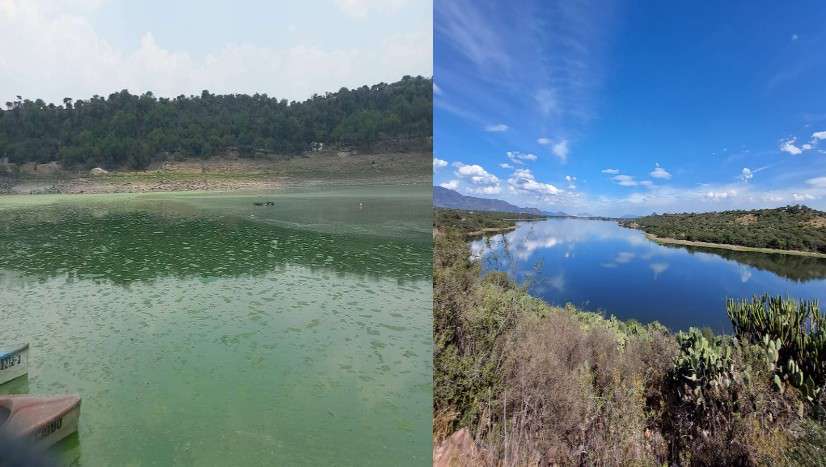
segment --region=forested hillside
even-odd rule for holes
[[[826,253],[826,212],[819,211],[803,206],[788,206],[774,209],[723,211],[725,212],[668,214],[646,216],[621,222],[625,226],[638,228],[658,237],[765,248],[808,251]]]
[[[0,160],[6,158],[12,163],[60,161],[66,167],[146,168],[152,161],[173,156],[203,158],[234,150],[247,157],[257,153],[296,154],[315,149],[332,147],[370,150],[381,144],[420,139],[425,142],[432,134],[432,80],[420,77],[407,77],[390,85],[384,83],[315,96],[303,102],[290,102],[263,94],[247,95],[217,95],[204,91],[198,96],[179,96],[175,98],[157,98],[150,92],[134,96],[125,90],[105,97],[95,96],[87,100],[64,99],[62,105],[48,104],[39,99],[33,101],[19,97],[0,111]]]

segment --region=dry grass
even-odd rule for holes
[[[805,222],[805,225],[811,227],[820,229],[822,228],[826,228],[826,217],[821,216],[817,216],[812,218]]]
[[[757,223],[758,219],[756,215],[752,214],[746,214],[735,218],[734,223],[741,225],[751,225]]]
[[[508,465],[539,464],[582,464],[617,465],[635,462],[652,463],[656,459],[646,436],[645,395],[641,361],[622,358],[617,337],[612,331],[604,328],[584,329],[576,318],[568,313],[561,312],[544,318],[529,317],[521,322],[507,340],[503,365],[506,377],[506,389],[500,397],[501,432],[493,434],[498,456]]]

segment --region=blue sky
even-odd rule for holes
[[[287,99],[303,99],[317,93],[400,79],[404,74],[432,76],[432,2],[428,0],[308,0],[300,1],[232,0],[0,0],[0,103],[20,95],[59,103],[63,97],[88,98],[94,94],[107,95],[125,88],[137,94],[149,90],[160,96],[199,94],[204,88],[219,93],[263,93]]]
[[[471,195],[503,199],[522,205],[569,212],[614,215],[768,207],[802,203],[826,210],[826,2],[750,2],[568,1],[517,0],[513,1],[436,0],[434,22],[434,110],[435,114],[434,183]]]

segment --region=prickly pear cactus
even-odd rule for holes
[[[681,394],[685,400],[701,405],[705,403],[705,391],[709,390],[718,391],[724,390],[731,386],[732,380],[732,360],[731,347],[722,343],[719,338],[707,339],[697,328],[691,328],[686,332],[679,332],[676,337],[680,347],[680,351],[676,357],[673,377],[682,384]]]
[[[750,300],[727,300],[727,313],[732,322],[737,337],[759,345],[765,350],[766,358],[775,373],[774,381],[779,390],[783,390],[786,383],[799,389],[810,401],[817,397],[826,385],[826,315],[820,312],[818,301],[799,301],[764,295]]]

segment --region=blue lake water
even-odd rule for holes
[[[530,293],[552,304],[572,303],[580,308],[643,322],[658,321],[675,331],[691,326],[709,327],[718,332],[731,331],[730,323],[725,312],[725,298],[767,293],[826,302],[826,259],[799,256],[740,252],[716,249],[661,245],[647,239],[643,232],[621,227],[614,222],[576,219],[552,219],[547,221],[522,223],[512,232],[474,241],[471,245],[472,253],[481,258],[483,272],[497,270],[506,272],[521,285],[527,286]]]

